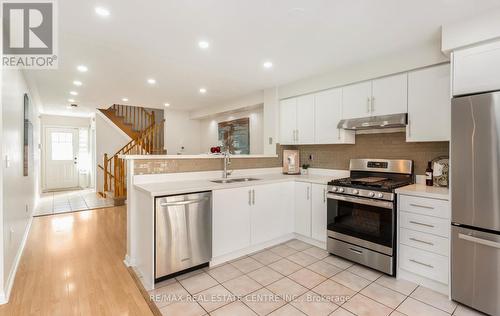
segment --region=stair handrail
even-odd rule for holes
[[[133,150],[138,148],[141,155],[144,151],[148,154],[152,154],[156,150],[163,150],[159,148],[162,144],[161,140],[163,136],[158,134],[156,138],[155,135],[161,132],[164,125],[165,119],[158,123],[154,122],[154,112],[152,112],[152,122],[147,128],[143,130],[139,136],[133,139],[121,148],[112,156],[108,158],[108,154],[104,153],[104,166],[98,165],[104,172],[104,193],[105,193],[111,190],[111,183],[113,187],[115,198],[121,198],[126,196],[126,167],[123,159],[118,156],[127,154]],[[111,167],[112,165],[113,172],[111,172]]]

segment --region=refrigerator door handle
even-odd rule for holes
[[[487,246],[496,248],[500,249],[500,243],[484,239],[472,236],[473,235],[460,233],[458,235],[459,240],[460,239],[461,239],[472,242]]]

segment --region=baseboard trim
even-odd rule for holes
[[[210,262],[210,266],[215,266],[239,258],[239,257],[260,251],[266,248],[274,246],[285,242],[294,239],[295,235],[291,233],[272,240],[254,245],[246,248],[213,258]]]
[[[328,249],[326,247],[326,242],[319,241],[310,237],[305,236],[297,233],[295,233],[295,238],[299,240],[307,243],[322,249],[324,250]]]
[[[28,223],[23,236],[22,241],[15,258],[14,263],[7,279],[6,286],[4,290],[4,293],[0,294],[0,304],[4,304],[8,303],[11,291],[13,286],[20,261],[23,252],[28,238],[33,219],[33,216],[30,216]]]

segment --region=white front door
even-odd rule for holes
[[[45,189],[50,190],[72,188],[78,187],[78,163],[77,159],[78,149],[78,128],[59,128],[47,127],[45,130]]]

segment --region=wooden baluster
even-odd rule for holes
[[[117,182],[118,166],[117,161],[117,157],[116,154],[113,158],[114,176],[114,194],[116,198],[116,193],[118,186]]]
[[[104,156],[104,184],[103,193],[105,193],[108,189],[108,179],[107,181],[108,173],[108,160],[107,153],[105,153]]]

